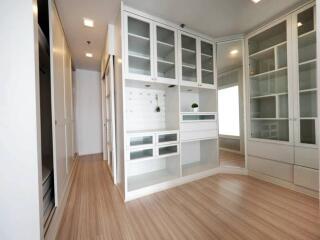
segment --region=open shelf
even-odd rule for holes
[[[132,163],[131,161],[128,165],[128,191],[132,191],[157,184],[166,182],[174,179],[180,177],[180,172],[179,155],[173,156],[164,158],[156,159],[140,162]]]
[[[217,156],[217,139],[212,139],[210,140],[203,140],[199,141],[185,142],[181,143],[182,167],[182,176],[186,176],[198,173],[212,169],[219,166],[219,162]]]
[[[216,112],[217,110],[216,105],[217,101],[216,94],[216,90],[212,89],[194,88],[181,86],[180,89],[180,111],[183,112],[193,112],[193,110],[190,106],[194,103],[197,103],[199,107],[199,112]]]

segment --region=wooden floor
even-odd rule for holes
[[[149,240],[164,239],[193,239],[197,240],[218,239],[243,239],[248,240],[271,239],[288,240],[299,239],[303,240],[314,239],[320,240],[320,223],[318,201],[309,197],[245,176],[229,175],[218,175],[201,180],[158,193],[127,203],[123,203],[116,188],[112,184],[105,163],[94,157],[88,157],[79,161],[70,194],[57,239],[84,239],[88,240],[95,239],[106,239],[110,240],[125,239]]]
[[[235,153],[222,150],[219,151],[220,164],[221,166],[226,167],[237,167],[244,168],[245,166],[245,159],[243,155]]]

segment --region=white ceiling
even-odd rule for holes
[[[100,64],[105,42],[107,28],[107,24],[113,22],[119,12],[120,6],[120,0],[55,0],[59,14],[73,59],[73,65],[77,68],[100,71]],[[86,17],[94,20],[95,28],[88,28],[83,26],[83,18]],[[86,52],[93,53],[93,58],[84,57]],[[86,42],[88,40],[92,42],[89,46]]]
[[[187,27],[208,35],[215,37],[220,37],[248,32],[249,31],[288,10],[309,0],[263,0],[257,4],[252,3],[251,0],[125,0],[126,4],[137,9],[162,18],[179,24],[184,23]],[[104,45],[106,31],[108,23],[112,23],[118,13],[120,5],[120,0],[55,0],[68,42],[69,43],[75,67],[92,70],[99,70],[101,57]],[[95,22],[95,28],[91,29],[84,27],[82,23],[83,17],[92,18]],[[84,57],[87,51],[93,52],[94,56],[92,59]],[[93,43],[89,46],[86,43],[87,39]]]

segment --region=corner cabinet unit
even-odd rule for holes
[[[217,98],[215,64],[215,42],[208,37],[189,30],[183,29],[174,24],[133,9],[122,4],[121,13],[115,24],[115,112],[117,139],[117,183],[126,201],[203,177],[216,174],[215,168],[219,167],[218,155]],[[191,107],[195,103],[199,105],[199,112],[195,113]]]
[[[251,34],[247,38],[247,55],[249,64],[247,70],[247,97],[249,109],[248,124],[248,170],[252,171],[291,183],[293,187],[301,188],[312,193],[319,190],[319,169],[318,150],[319,142],[316,124],[318,116],[317,109],[317,94],[318,88],[316,74],[316,33],[315,8],[314,4],[309,4],[284,18],[279,20],[271,25]]]

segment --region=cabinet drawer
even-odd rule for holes
[[[317,170],[294,165],[294,184],[310,189],[318,191],[319,189],[319,174]]]
[[[309,148],[299,147],[295,147],[295,164],[302,166],[311,168],[315,169],[319,169],[318,148]]]
[[[160,145],[173,143],[177,143],[179,139],[179,135],[178,131],[172,131],[168,132],[158,133],[156,135],[157,144]]]
[[[158,153],[157,151],[157,156],[160,157],[165,157],[179,154],[179,147],[176,143],[175,145],[159,146],[157,149]]]
[[[135,149],[130,151],[129,160],[131,161],[140,160],[144,160],[155,157],[154,156],[154,148],[145,148],[141,149]]]
[[[284,180],[289,182],[293,182],[293,165],[265,159],[258,158],[256,157],[248,156],[248,169],[257,172],[261,173],[265,175],[270,176]]]
[[[203,130],[199,131],[181,131],[180,136],[181,141],[187,141],[203,139],[207,139],[211,138],[212,139],[217,138],[218,135],[217,130]]]
[[[144,133],[142,134],[135,134],[129,135],[128,140],[128,147],[133,148],[151,147],[154,146],[155,143],[154,134],[148,134]]]
[[[210,130],[215,130],[217,129],[217,125],[216,121],[207,121],[203,122],[182,122],[181,125],[181,131],[193,131]]]
[[[261,158],[268,159],[281,162],[288,163],[294,163],[294,150],[293,146],[282,144],[254,141],[248,141],[248,145],[247,149],[249,155]]]
[[[181,120],[184,121],[194,121],[198,122],[205,121],[216,121],[216,114],[214,113],[209,113],[211,114],[206,113],[200,114],[202,113],[183,113],[185,114],[181,114]]]

